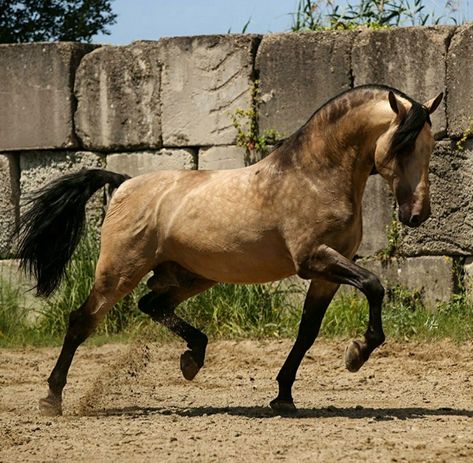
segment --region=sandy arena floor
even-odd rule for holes
[[[177,344],[111,345],[81,348],[73,364],[65,394],[63,418],[49,418],[38,416],[37,399],[46,393],[46,379],[58,355],[58,349],[0,349],[0,462],[24,462],[223,462],[227,461],[250,462],[292,461],[297,462],[473,462],[473,344],[387,344],[355,375],[344,370],[342,358],[346,342],[318,341],[303,361],[293,394],[300,413],[295,417],[276,417],[267,406],[276,393],[275,377],[291,346],[290,341],[222,341],[210,343],[206,365],[192,383],[183,379],[179,369],[179,355],[184,346]]]

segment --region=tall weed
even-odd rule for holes
[[[473,304],[463,295],[455,295],[450,302],[441,304],[435,310],[424,307],[418,293],[409,291],[398,286],[388,290],[382,312],[384,329],[387,338],[402,341],[414,339],[421,340],[434,340],[448,338],[458,342],[465,341],[472,338],[473,332]],[[326,337],[354,337],[363,335],[367,325],[368,317],[368,305],[365,298],[355,293],[344,292],[334,300],[328,310],[322,326],[322,335]]]
[[[430,25],[450,23],[456,24],[464,21],[459,12],[458,3],[450,0],[445,1],[440,16],[433,9],[429,11],[426,0],[359,0],[351,2],[344,2],[337,0],[299,0],[296,11],[292,15],[293,20],[291,30],[295,32],[313,30],[340,29],[352,29],[361,27],[378,28],[383,28],[401,26]]]
[[[0,346],[7,345],[11,343],[20,344],[30,337],[27,320],[27,310],[19,304],[19,290],[12,287],[6,280],[0,280]]]

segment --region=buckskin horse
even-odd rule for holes
[[[369,175],[378,172],[390,185],[397,201],[400,222],[415,228],[430,216],[428,168],[433,146],[430,115],[440,104],[442,93],[422,105],[394,88],[370,85],[349,90],[327,102],[297,131],[256,164],[241,169],[214,171],[159,171],[133,178],[100,169],[82,171],[61,177],[35,194],[30,208],[20,219],[18,255],[22,266],[36,277],[38,295],[49,296],[59,284],[85,224],[85,204],[95,191],[107,184],[117,189],[112,198],[101,229],[101,248],[92,290],[82,306],[71,314],[61,353],[48,380],[48,396],[40,401],[40,410],[47,415],[62,414],[62,393],[75,351],[118,300],[131,292],[146,274],[154,272],[147,284],[150,290],[139,302],[138,308],[185,340],[189,349],[181,355],[180,364],[184,378],[191,380],[203,365],[207,341],[207,336],[174,313],[178,304],[220,282],[235,283],[261,283],[282,279],[295,274],[310,281],[296,341],[277,377],[280,392],[270,405],[278,412],[295,411],[292,389],[298,367],[317,336],[326,310],[340,284],[353,285],[365,295],[369,304],[369,320],[364,339],[351,341],[345,352],[345,363],[348,371],[357,371],[368,359],[373,350],[384,342],[381,313],[384,290],[377,276],[353,262],[362,234],[361,206],[364,189]]]

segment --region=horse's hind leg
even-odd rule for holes
[[[327,308],[337,290],[339,285],[324,281],[317,280],[313,280],[309,288],[304,304],[302,316],[296,341],[277,377],[279,388],[279,392],[277,398],[270,403],[271,408],[279,412],[286,413],[295,411],[292,395],[292,387],[295,380],[297,371],[305,354],[314,342],[317,336],[324,316]]]
[[[47,397],[40,400],[40,409],[43,415],[55,416],[62,414],[62,392],[67,380],[67,375],[75,353],[80,344],[85,341],[116,302],[131,291],[143,276],[133,281],[127,281],[111,275],[107,276],[96,278],[95,283],[87,299],[81,307],[70,314],[68,327],[61,352],[48,380],[49,388]]]
[[[187,342],[188,350],[181,355],[180,366],[184,377],[189,380],[193,379],[204,364],[206,347],[208,340],[206,335],[179,317],[174,312],[176,307],[185,300],[213,286],[215,282],[201,278],[172,262],[168,262],[155,269],[155,275],[148,280],[148,285],[153,291],[142,297],[139,302],[139,309],[149,315],[153,320],[162,324]]]

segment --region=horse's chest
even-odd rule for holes
[[[303,249],[310,250],[322,244],[326,245],[348,257],[352,257],[356,251],[361,241],[362,233],[362,227],[361,214],[354,211],[346,212],[328,209],[322,213],[320,211],[314,212],[312,217],[308,215],[301,220],[290,223],[285,234],[287,240],[291,243],[290,249]]]

